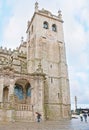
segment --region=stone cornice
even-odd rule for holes
[[[37,12],[36,11],[33,15],[29,25],[28,26],[27,31],[26,29],[26,33],[27,33],[30,26],[31,25],[34,18],[36,14],[39,15],[52,19],[62,23],[65,21],[59,19],[57,16],[53,15],[50,16],[43,13],[40,13],[40,11]],[[53,17],[54,16],[56,17]]]

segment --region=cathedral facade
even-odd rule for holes
[[[43,120],[58,120],[66,118],[69,119],[70,117],[70,94],[69,83],[67,65],[66,61],[65,46],[64,38],[63,33],[63,22],[62,18],[61,11],[58,11],[58,16],[54,15],[49,11],[44,9],[40,10],[39,11],[38,4],[36,1],[35,6],[35,10],[33,15],[30,22],[29,20],[28,22],[27,29],[26,34],[27,32],[27,40],[26,42],[22,41],[19,47],[12,51],[13,50],[8,50],[5,48],[0,47],[0,121],[35,121],[36,119],[36,114],[37,112],[41,114],[42,121]]]

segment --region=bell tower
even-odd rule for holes
[[[45,117],[49,119],[54,119],[69,118],[70,116],[70,94],[69,83],[67,65],[66,60],[65,45],[63,31],[63,23],[61,11],[59,10],[57,15],[53,15],[50,11],[44,9],[40,10],[39,9],[37,1],[35,4],[35,11],[31,20],[32,21],[28,21],[27,32],[27,63],[28,73],[34,73],[37,69],[39,64],[41,64],[43,71],[46,75],[46,82],[44,90],[44,99],[43,103],[44,107]]]

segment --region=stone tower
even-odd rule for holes
[[[57,120],[70,117],[70,100],[69,83],[66,60],[65,47],[63,32],[63,22],[62,18],[61,11],[58,11],[58,15],[56,16],[54,15],[50,12],[44,9],[40,10],[38,8],[38,4],[36,1],[35,6],[35,11],[31,20],[32,21],[28,21],[27,34],[27,41],[24,41],[22,36],[20,46],[18,47],[14,50],[9,49],[0,47],[0,121],[36,121],[36,113],[39,112],[42,116],[41,115],[42,120],[47,120],[45,119],[53,120]]]
[[[27,69],[28,73],[33,73],[37,71],[38,65],[46,75],[46,80],[44,90],[43,100],[44,112],[45,118],[51,119],[51,120],[55,119],[57,120],[63,118],[69,118],[70,114],[70,96],[69,83],[67,66],[66,59],[65,49],[65,45],[63,31],[63,22],[61,12],[59,9],[58,14],[57,16],[56,16],[52,14],[52,13],[45,9],[39,10],[38,5],[37,1],[35,4],[35,11],[31,20],[32,21],[28,21],[27,34]]]

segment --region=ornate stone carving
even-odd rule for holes
[[[40,62],[36,71],[38,73],[43,73],[43,69],[41,68],[41,64]]]
[[[35,10],[37,13],[38,9],[38,2],[36,2],[35,5]]]

